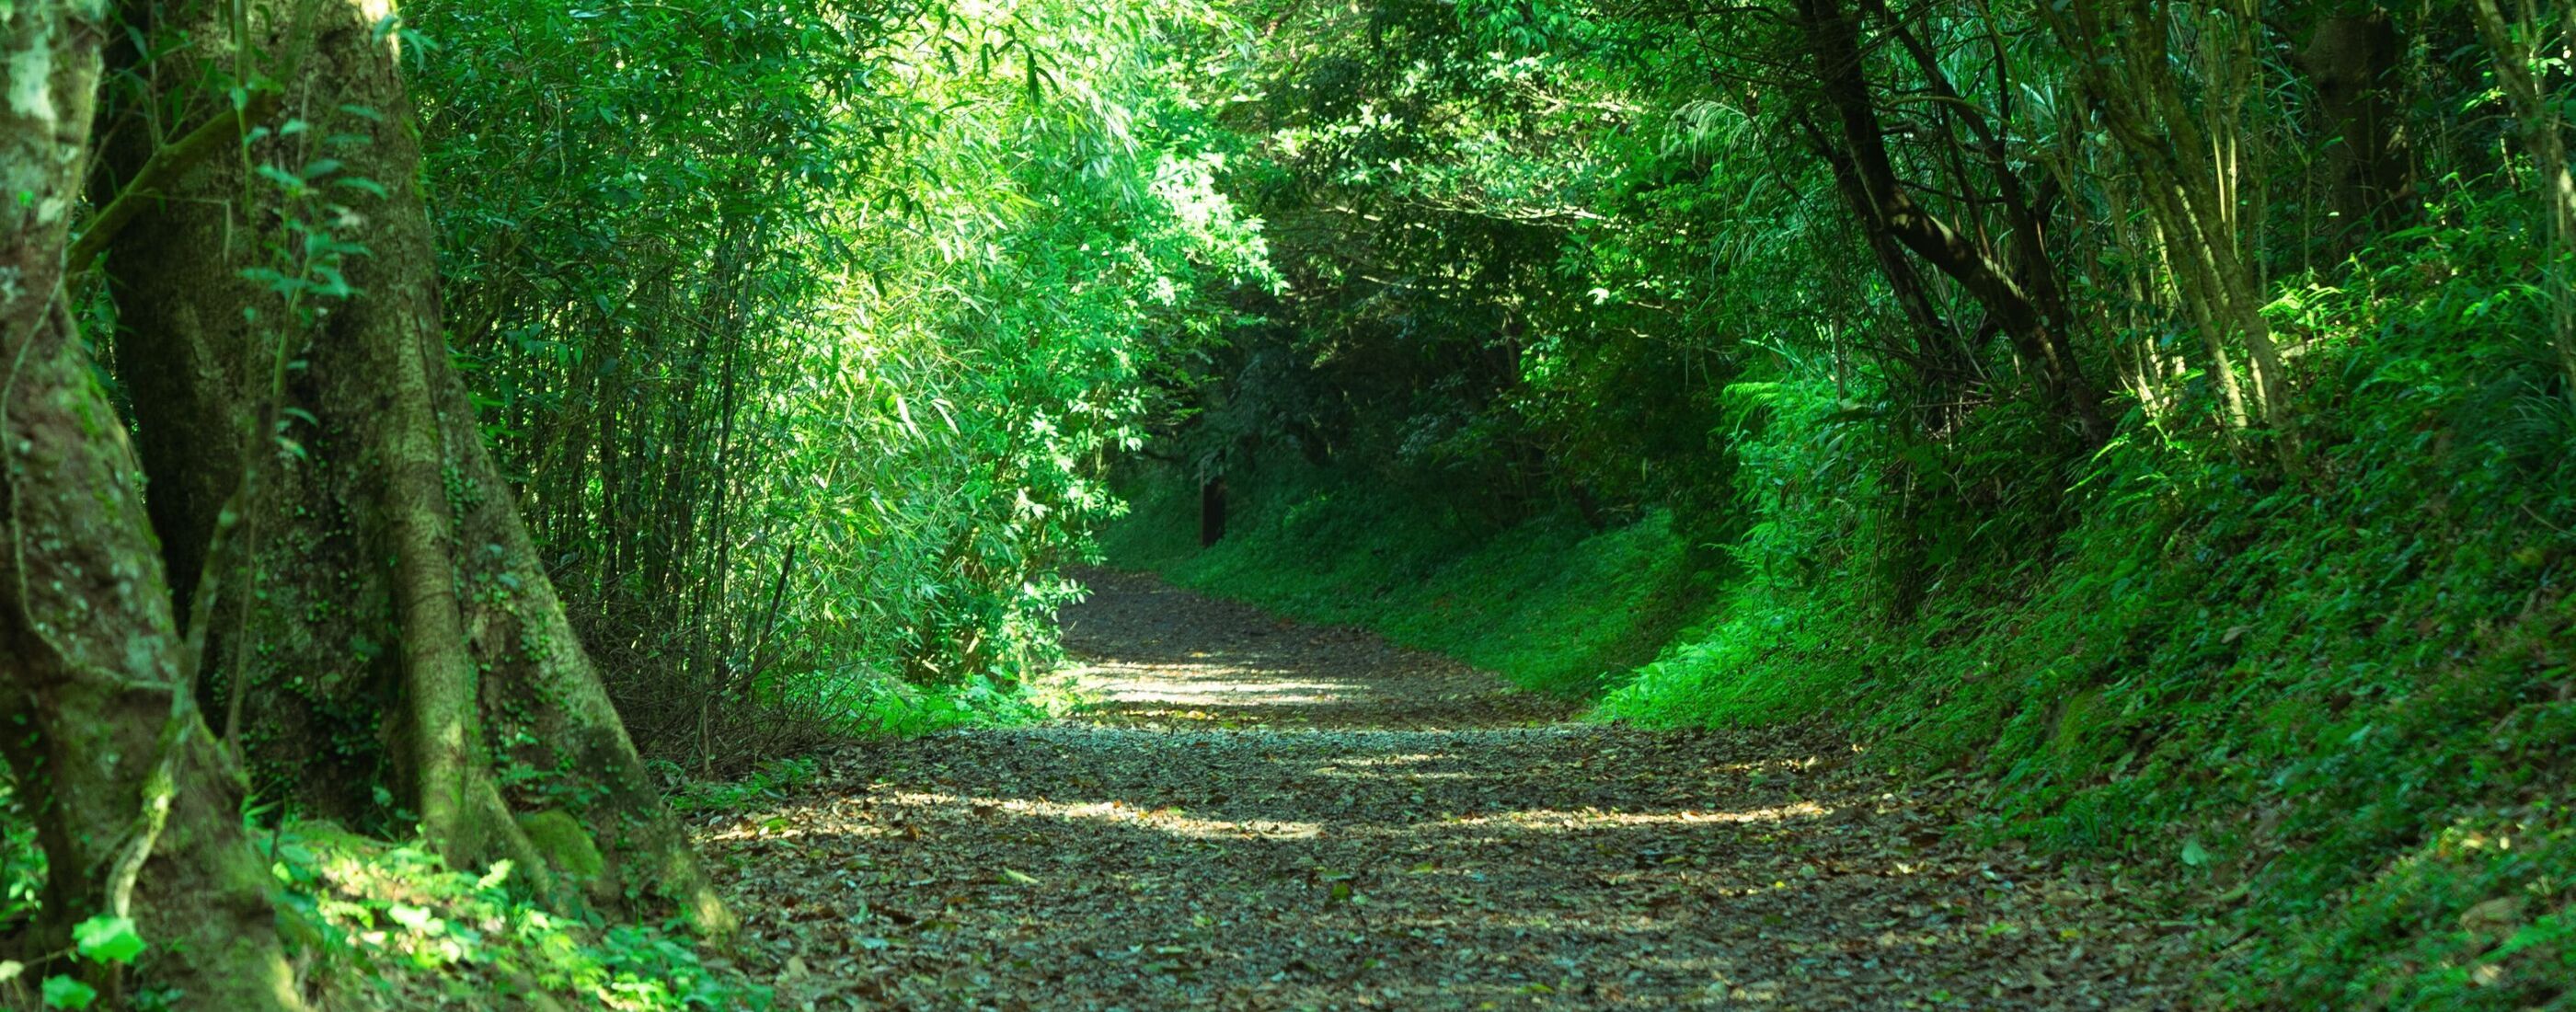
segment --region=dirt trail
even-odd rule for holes
[[[1065,614],[1069,644],[1092,661],[1079,676],[1102,700],[1072,721],[855,746],[831,758],[821,778],[773,806],[718,820],[701,839],[748,924],[745,960],[779,974],[780,1008],[1067,1009],[2155,1009],[2183,1007],[2180,925],[2157,926],[2119,883],[1955,841],[1963,793],[1896,789],[1810,742],[1743,734],[1651,732],[1570,722],[1567,705],[1506,690],[1490,676],[1358,632],[1300,626],[1126,574],[1088,573],[1094,598]]]

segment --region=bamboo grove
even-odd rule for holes
[[[2569,169],[2576,7],[2542,0],[1752,0],[1242,0],[677,0],[0,0],[9,228],[0,252],[1,710],[11,722],[0,995],[55,1007],[366,1008],[369,925],[424,906],[331,900],[329,887],[397,867],[443,882],[527,939],[583,931],[532,964],[412,953],[410,967],[649,1008],[744,1003],[682,941],[721,946],[733,929],[669,795],[832,740],[1045,715],[1066,572],[1119,517],[1238,505],[1191,553],[1329,525],[1447,546],[1534,528],[1661,532],[1647,600],[1554,688],[1597,694],[1601,718],[1696,726],[1820,724],[1885,736],[1891,761],[1996,778],[2003,834],[2118,861],[2153,855],[2244,882],[2211,992],[2240,1007],[2535,1007],[2567,992],[2471,981],[2456,909],[2506,893],[2537,898],[2511,959],[2564,962],[2576,826],[2550,796],[2568,771],[2564,584],[2576,542],[2576,182]],[[2505,827],[2544,844],[2507,857],[2462,844]],[[1329,564],[1310,543],[1274,570]]]
[[[1213,193],[1190,79],[1171,48],[1194,31],[1188,11],[1135,10],[1102,21],[1079,13],[906,7],[623,13],[465,5],[415,11],[419,32],[473,57],[425,59],[423,129],[455,141],[431,150],[431,177],[460,181],[440,205],[460,364],[473,378],[488,439],[521,482],[513,488],[594,651],[611,652],[629,725],[694,769],[768,751],[766,736],[836,729],[849,720],[934,721],[947,695],[970,691],[995,704],[1052,656],[1046,612],[1063,591],[1053,573],[1109,501],[1086,472],[1141,410],[1132,379],[1148,361],[1187,353],[1223,315],[1204,303],[1201,279],[1257,278],[1259,243]]]
[[[1215,30],[1205,10],[817,4],[583,6],[85,1],[11,5],[11,234],[7,622],[14,800],[9,896],[27,946],[0,986],[50,1006],[298,1008],[381,975],[347,947],[376,914],[318,898],[315,848],[420,840],[367,866],[457,870],[460,890],[551,934],[546,908],[680,926],[718,944],[734,929],[660,794],[681,773],[733,772],[786,746],[1010,710],[1020,676],[1052,660],[1046,616],[1085,524],[1110,508],[1090,474],[1145,408],[1136,375],[1207,340],[1222,313],[1202,289],[1262,278],[1259,239],[1216,192],[1184,42]],[[597,976],[622,960],[672,958],[642,939],[564,971]]]
[[[1231,190],[1263,221],[1285,295],[1248,294],[1260,322],[1238,329],[1127,481],[1141,517],[1111,531],[1111,558],[1310,617],[1370,624],[1558,691],[1601,694],[1595,717],[1669,726],[1834,726],[1901,767],[1990,779],[1997,836],[2209,881],[2211,1004],[2227,1008],[2527,1008],[2564,1000],[2570,823],[2554,799],[2568,776],[2565,634],[2576,374],[2567,363],[2573,9],[2563,3],[1785,1],[1633,2],[1266,4],[1253,14],[1271,76],[1227,121],[1259,142]],[[1176,520],[1198,511],[1220,480],[1234,514],[1212,547]],[[2520,910],[2516,930],[2487,933],[2464,910]]]

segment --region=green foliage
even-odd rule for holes
[[[2575,424],[2557,273],[2573,252],[2542,210],[2551,169],[2497,117],[2474,29],[2460,8],[2383,9],[2374,22],[2322,5],[2176,9],[2104,5],[1757,5],[1727,9],[1389,2],[1365,7],[1261,9],[1276,35],[1238,126],[1259,142],[1233,170],[1291,289],[1202,368],[1169,376],[1182,408],[1140,468],[1138,511],[1105,536],[1112,558],[1309,617],[1362,622],[1527,679],[1583,687],[1613,665],[1601,718],[1684,725],[1837,724],[1893,767],[1966,771],[1994,785],[1992,833],[2163,872],[2206,924],[2221,1002],[2288,1008],[2528,1008],[2567,1001],[2570,824],[2553,789],[2569,776],[2567,555],[2576,525]],[[1223,478],[1234,494],[1227,540],[1201,552],[1189,526],[1198,481]],[[2109,18],[2137,48],[2114,74],[2068,17]],[[2107,393],[2108,426],[2090,426],[2042,374],[2055,368]],[[1896,236],[1883,213],[1893,193],[1952,230],[1940,243]],[[1995,272],[2033,303],[2059,366],[2021,338]],[[2301,52],[2340,28],[2390,33],[2385,49]],[[1857,37],[1857,66],[1810,51],[1843,14]],[[2397,137],[2366,135],[2340,72],[2368,78],[2367,116]],[[2207,143],[2223,173],[2171,155]]]
[[[86,1009],[95,1001],[97,994],[94,988],[70,976],[56,975],[47,978],[42,985],[41,997],[45,1007],[59,1009]]]
[[[508,490],[448,482],[453,506],[513,497],[638,743],[666,771],[732,772],[818,734],[900,734],[1049,715],[1061,573],[1122,510],[1104,474],[1125,453],[1137,507],[1104,536],[1109,557],[1320,621],[1360,622],[1554,692],[1601,692],[1600,718],[1669,725],[1836,724],[1892,766],[1968,772],[1993,786],[1991,834],[2161,871],[2206,925],[2221,1000],[2243,1006],[2516,1009],[2569,1002],[2576,826],[2559,794],[2576,765],[2568,577],[2576,539],[2576,325],[2546,143],[2566,125],[2542,103],[2505,118],[2461,4],[2380,11],[2391,44],[2350,55],[2300,52],[2353,15],[2344,5],[1754,4],[1725,7],[1382,0],[1369,4],[693,0],[625,5],[432,0],[405,8],[450,328]],[[323,977],[389,1006],[539,991],[615,1008],[760,1007],[767,996],[654,931],[571,921],[424,854],[302,824],[274,854],[290,917]],[[313,320],[348,297],[334,194],[385,189],[341,173],[322,137],[313,161],[256,168],[298,216],[256,277]],[[31,911],[43,870],[14,798],[0,848],[0,923]],[[812,777],[811,765],[778,760],[735,782],[683,785],[684,807],[727,806]],[[1202,552],[1192,524],[1202,481],[1233,490],[1229,537]],[[78,951],[117,964],[144,950],[128,924],[92,920]],[[575,871],[597,863],[541,815],[532,826]],[[95,996],[56,976],[44,1001],[76,1008]],[[2566,27],[2526,25],[2539,53]]]
[[[1197,488],[1165,468],[1137,474],[1131,516],[1103,533],[1104,549],[1114,565],[1155,570],[1180,583],[1238,597],[1304,620],[1371,627],[1406,645],[1442,652],[1506,676],[1527,688],[1570,695],[1587,693],[1648,657],[1680,627],[1698,618],[1719,574],[1693,569],[1666,515],[1657,513],[1624,528],[1595,532],[1571,516],[1547,516],[1498,530],[1462,516],[1426,517],[1405,500],[1350,475],[1276,462],[1264,481],[1244,481],[1235,492],[1253,504],[1231,519],[1226,539],[1205,552],[1197,547]]]
[[[726,782],[688,780],[670,794],[670,803],[678,810],[684,812],[723,811],[741,808],[757,800],[782,798],[787,791],[812,780],[818,772],[816,761],[791,757],[772,760],[757,766],[749,776]],[[680,772],[671,768],[665,772],[676,779]]]
[[[38,840],[32,816],[20,801],[15,776],[0,769],[0,925],[14,925],[33,915],[40,903],[46,870],[45,855]]]
[[[1775,379],[1736,383],[1723,396],[1743,532],[1727,544],[1733,572],[1718,603],[1603,698],[1598,717],[1654,724],[1749,726],[1828,720],[1851,729],[1889,765],[1973,771],[1994,785],[1992,834],[2200,878],[2214,943],[2229,942],[2214,985],[2236,1003],[2274,1007],[2521,1008],[2546,1005],[2568,975],[2575,829],[2557,789],[2575,769],[2565,566],[2576,554],[2576,428],[2539,351],[2526,342],[2546,304],[2513,279],[2509,204],[2462,205],[2458,226],[2371,252],[2350,280],[2293,287],[2273,310],[2311,336],[2302,411],[2321,450],[2313,473],[2285,481],[2238,460],[2222,440],[2139,427],[2085,464],[2070,522],[2049,499],[2008,506],[1931,554],[1941,587],[1915,621],[1886,621],[1883,571],[1890,538],[1879,461],[1894,452],[1825,367],[1780,364]],[[1135,514],[1104,536],[1112,559],[1314,619],[1363,623],[1524,679],[1581,686],[1564,665],[1639,611],[1637,585],[1693,571],[1660,514],[1601,536],[1572,533],[1562,521],[1480,526],[1411,486],[1345,479],[1266,461],[1257,479],[1236,476],[1237,513],[1224,543],[1197,548],[1194,484],[1149,466]],[[1928,459],[1963,486],[2010,454],[2010,418]],[[1524,634],[1554,655],[1516,649]]]
[[[279,898],[281,932],[312,960],[309,977],[347,1007],[397,1009],[451,1003],[486,1005],[498,998],[540,995],[580,1007],[623,1010],[766,1009],[770,993],[729,968],[704,962],[687,940],[638,925],[610,924],[546,909],[510,889],[513,869],[505,861],[480,874],[449,868],[419,843],[392,844],[355,836],[323,822],[287,826],[278,834],[271,867],[282,888]]]
[[[2232,461],[2221,445],[2141,434],[2106,449],[2092,464],[2083,516],[2039,564],[1953,570],[1968,581],[1909,626],[1875,621],[1865,558],[1826,556],[1840,535],[1826,527],[1759,544],[1775,524],[1832,513],[1827,502],[1778,500],[1747,539],[1749,580],[1719,627],[1675,647],[1602,705],[1603,716],[1659,723],[1758,724],[1832,714],[1877,742],[1891,761],[1972,768],[1995,778],[1998,830],[2061,848],[2205,868],[2238,885],[2222,901],[2228,933],[2243,936],[2221,966],[2237,1000],[2300,1007],[2521,1008],[2550,998],[2571,956],[2564,924],[2576,863],[2557,789],[2568,772],[2565,633],[2575,619],[2560,588],[2576,521],[2576,477],[2566,468],[2570,417],[2538,355],[2498,336],[2533,330],[2540,301],[2517,287],[2489,229],[2466,228],[2365,260],[2376,268],[2344,285],[2311,284],[2276,307],[2315,332],[2313,383],[2302,406],[2324,451],[2312,476],[2278,484]],[[1836,468],[1830,416],[1775,417],[1746,458],[1804,446],[1778,466],[1808,474]]]
[[[84,920],[73,927],[74,951],[83,958],[103,964],[129,965],[147,946],[137,932],[135,923],[127,917],[98,914]]]
[[[1101,8],[1041,0],[968,8],[775,0],[604,8],[527,0],[410,7],[411,23],[439,44],[418,78],[457,349],[556,584],[645,752],[738,761],[802,730],[908,731],[1025,712],[1018,683],[1054,664],[1051,609],[1068,591],[1055,573],[1111,504],[1095,473],[1103,454],[1135,439],[1144,372],[1192,353],[1230,313],[1202,289],[1265,276],[1259,232],[1214,186],[1230,141],[1209,129],[1210,108],[1228,101],[1225,18],[1178,0]]]

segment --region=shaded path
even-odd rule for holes
[[[1847,1009],[1975,1008],[2158,1009],[2182,1005],[2164,967],[2183,943],[2179,926],[2160,930],[2114,885],[1951,841],[1955,796],[1893,790],[1785,739],[1738,734],[1650,732],[1563,722],[1565,705],[1505,691],[1488,676],[1354,632],[1298,626],[1132,576],[1094,573],[1094,600],[1067,611],[1068,643],[1093,660],[1080,677],[1104,698],[1078,719],[1032,728],[975,730],[847,749],[818,781],[774,807],[720,820],[700,840],[748,925],[745,959],[778,968],[782,1008],[1283,1009],[1676,1008]]]

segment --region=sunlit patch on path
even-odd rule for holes
[[[2120,882],[1957,842],[1963,793],[1902,791],[1859,773],[1848,749],[1744,734],[1653,732],[1570,723],[1567,704],[1509,692],[1488,676],[1351,631],[1302,627],[1124,575],[1093,574],[1096,599],[1064,616],[1096,703],[1075,720],[1034,728],[976,730],[848,749],[796,797],[712,822],[700,838],[748,923],[744,958],[778,973],[783,1007],[1064,1009],[1909,1008],[2159,1009],[2183,1004],[2169,967],[2183,936],[2140,909]]]

